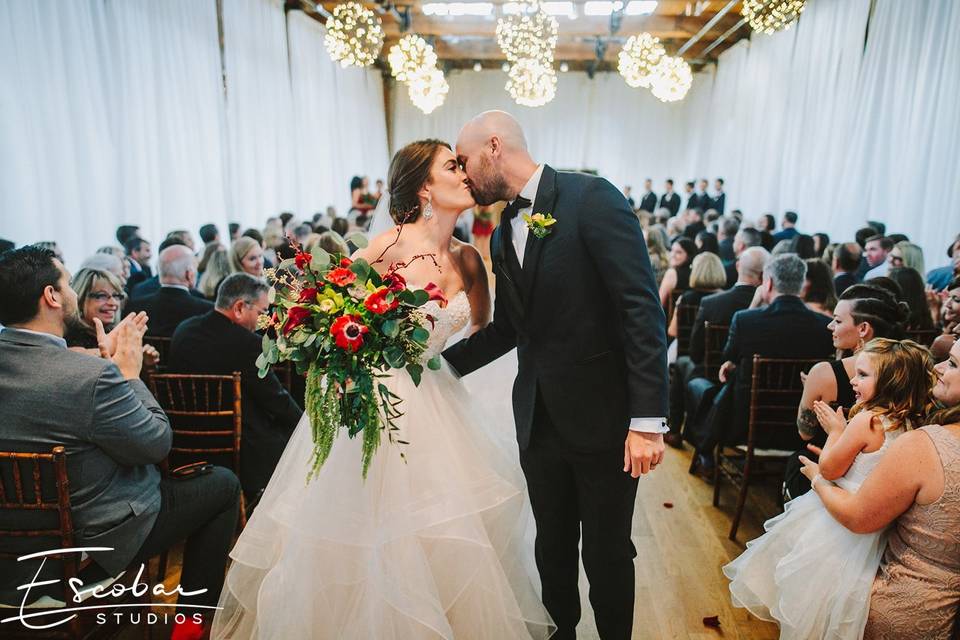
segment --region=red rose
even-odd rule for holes
[[[292,330],[308,321],[312,314],[310,310],[300,306],[289,309],[287,313],[287,320],[283,328],[284,335],[288,335]]]
[[[338,286],[345,287],[353,283],[357,277],[355,273],[344,267],[336,268],[327,273],[326,279],[333,284]]]
[[[301,251],[296,253],[295,258],[295,263],[298,269],[304,270],[310,263],[312,259],[312,255]]]
[[[329,332],[334,336],[336,344],[341,348],[349,352],[356,352],[363,344],[364,339],[363,337],[369,330],[366,326],[362,324],[360,317],[355,315],[345,315],[338,318],[332,325]]]
[[[347,257],[343,257],[340,261],[339,266],[343,268],[346,268],[350,266],[353,262],[351,259]]]
[[[313,302],[316,300],[318,293],[318,288],[306,288],[302,290],[298,299],[298,302],[305,303]]]
[[[436,300],[441,308],[445,308],[447,306],[448,302],[442,290],[438,286],[431,282],[426,285],[424,289],[429,295],[429,300]]]
[[[406,281],[399,273],[394,272],[386,274],[383,278],[383,283],[388,289],[390,291],[395,293],[401,291],[406,288]]]
[[[393,301],[388,301],[387,298],[392,292],[388,289],[382,288],[370,294],[365,300],[363,305],[371,312],[375,314],[383,314],[396,308],[399,304],[399,299],[394,296]]]

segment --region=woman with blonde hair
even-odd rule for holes
[[[869,533],[853,533],[834,518],[821,500],[820,485],[838,486],[849,493],[857,492],[898,439],[920,424],[931,407],[930,394],[936,377],[929,350],[913,341],[876,338],[860,351],[852,384],[857,402],[851,410],[848,424],[841,408],[834,412],[826,402],[815,402],[815,412],[828,437],[821,454],[812,482],[815,490],[787,503],[784,513],[764,523],[765,534],[751,543],[742,555],[722,570],[731,580],[730,589],[734,605],[748,608],[756,617],[780,623],[780,639],[837,638],[861,638],[870,610],[871,587],[887,542],[882,526]],[[805,466],[813,463],[802,457]]]
[[[203,273],[198,284],[198,288],[208,300],[215,300],[221,281],[232,273],[230,255],[227,249],[222,246],[218,246],[214,252],[209,257],[206,270]]]
[[[242,272],[247,273],[256,277],[262,277],[264,264],[264,252],[260,245],[256,240],[244,236],[235,241],[231,247],[229,257],[230,261],[231,273],[237,273]]]
[[[705,252],[695,256],[692,263],[689,280],[689,288],[680,297],[676,306],[698,306],[704,297],[722,290],[726,283],[726,274],[721,260],[715,253]],[[678,325],[677,308],[675,307],[667,333],[669,337],[676,338],[678,334]]]
[[[71,285],[77,295],[78,319],[69,325],[65,337],[69,347],[98,348],[94,318],[99,318],[105,331],[109,332],[119,320],[126,297],[121,280],[115,274],[105,270],[89,268],[82,268],[74,274]]]
[[[667,235],[663,226],[659,224],[655,224],[645,230],[644,234],[646,239],[646,244],[651,264],[658,287],[661,283],[664,275],[669,267],[669,254],[667,249],[668,241]]]
[[[888,255],[888,261],[891,268],[904,267],[911,268],[921,274],[926,274],[922,248],[908,241],[902,241],[895,244],[893,248]]]

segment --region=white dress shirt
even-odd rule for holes
[[[883,262],[867,271],[863,279],[864,282],[873,278],[887,276],[889,269],[889,261],[885,258]]]
[[[532,214],[543,171],[542,163],[537,168],[521,191],[519,196],[525,198],[531,202],[530,206],[518,210],[518,214],[511,221],[512,240],[519,263],[522,268],[525,248],[529,230],[523,217],[524,214]],[[665,417],[633,417],[629,426],[630,430],[648,433],[665,433],[669,432]],[[539,212],[545,214],[550,212]]]

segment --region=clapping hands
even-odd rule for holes
[[[95,317],[94,321],[99,351],[101,356],[114,362],[127,380],[139,378],[143,362],[144,352],[142,340],[147,328],[147,315],[143,312],[135,314],[130,314],[108,333],[105,332],[102,322]]]
[[[842,432],[846,428],[847,422],[842,407],[837,407],[836,411],[832,410],[828,404],[822,401],[818,400],[814,402],[813,408],[817,418],[821,426],[828,435],[834,430],[838,429]]]

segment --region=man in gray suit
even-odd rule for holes
[[[97,323],[100,358],[67,349],[63,336],[68,324],[77,318],[77,297],[70,285],[70,276],[52,252],[31,246],[0,255],[0,337],[0,450],[49,452],[56,444],[66,447],[71,506],[77,546],[109,548],[113,551],[90,552],[95,564],[111,576],[186,539],[181,583],[184,591],[205,591],[190,598],[181,598],[180,604],[215,606],[222,586],[224,567],[238,513],[239,483],[231,472],[222,468],[185,482],[162,478],[155,465],[166,458],[172,437],[168,419],[139,378],[142,361],[142,339],[147,319],[145,314],[127,316],[108,336]],[[36,569],[17,562],[0,568],[0,598],[7,600],[18,584],[29,583]],[[9,538],[0,538],[1,551],[24,552],[44,550],[10,546]],[[6,515],[0,511],[0,529]]]

